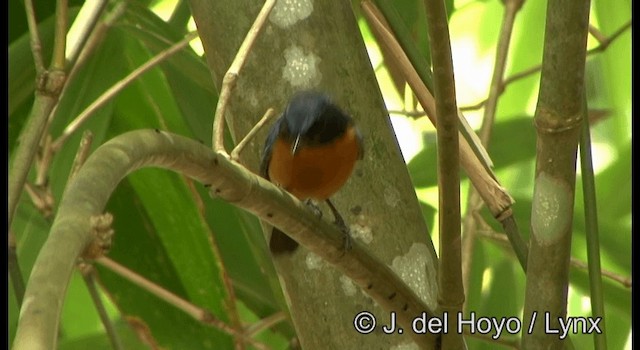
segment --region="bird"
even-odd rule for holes
[[[352,117],[337,106],[326,93],[310,90],[304,90],[296,93],[291,97],[284,111],[272,126],[265,141],[260,167],[261,176],[289,192],[300,200],[305,200],[309,205],[312,200],[326,202],[334,216],[335,222],[345,233],[345,249],[350,246],[348,231],[342,218],[329,198],[339,190],[349,178],[357,161],[363,159],[364,153],[363,138]],[[274,226],[269,243],[270,252],[275,255],[293,253],[299,244]]]

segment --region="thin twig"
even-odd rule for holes
[[[44,62],[42,54],[42,46],[40,37],[38,29],[37,20],[35,17],[35,12],[33,4],[33,0],[25,0],[25,7],[30,36],[30,44],[35,66],[36,76],[38,76],[44,72],[45,68]]]
[[[246,146],[255,136],[271,119],[275,114],[273,108],[269,108],[265,113],[261,119],[237,145],[232,151],[230,155],[231,160],[239,161],[239,156],[240,154]]]
[[[601,271],[602,276],[606,277],[620,284],[624,287],[630,289],[632,286],[632,281],[631,277],[627,277],[613,272],[609,270],[603,269]],[[581,269],[588,270],[588,264],[576,258],[572,257],[570,261],[572,267]]]
[[[599,43],[600,44],[605,43],[603,42],[607,41],[607,37],[597,28],[594,26],[590,24],[588,30],[590,35],[594,37]]]
[[[224,121],[226,109],[228,105],[230,97],[235,85],[238,75],[244,64],[248,55],[250,52],[256,39],[263,27],[272,9],[275,4],[275,0],[267,0],[264,4],[252,26],[249,30],[224,78],[215,113],[212,130],[212,146],[215,152],[226,152],[224,145]]]
[[[91,146],[93,141],[93,133],[89,130],[85,130],[80,141],[79,147],[74,159],[72,167],[70,172],[69,179],[72,179],[77,173],[86,160],[89,155]]]
[[[96,279],[95,269],[90,265],[86,263],[82,263],[78,266],[86,286],[103,325],[109,340],[113,349],[118,350],[123,349],[122,343],[116,331],[112,321],[107,312],[99,292],[97,288],[95,279]]]
[[[490,88],[489,95],[485,107],[482,125],[479,134],[481,141],[486,148],[489,142],[492,128],[495,120],[495,116],[499,97],[502,89],[502,84],[504,72],[506,68],[506,64],[509,51],[510,42],[516,15],[521,7],[524,0],[504,0],[505,8],[504,15],[497,47],[496,58]]]
[[[245,332],[249,336],[254,336],[267,329],[272,327],[277,324],[287,319],[287,314],[282,311],[279,311],[269,316],[264,318],[248,327]]]
[[[491,133],[495,120],[496,111],[508,55],[510,42],[516,15],[521,7],[524,0],[507,0],[502,2],[505,4],[504,14],[499,37],[492,79],[490,85],[489,96],[485,105],[484,114],[481,128],[479,132],[479,138],[484,147],[487,148],[489,144]],[[463,281],[466,291],[471,274],[471,268],[473,261],[473,254],[476,238],[476,232],[477,224],[474,219],[473,213],[478,210],[482,205],[481,199],[478,195],[474,187],[470,187],[467,205],[468,210],[463,221],[464,227],[462,245],[462,269]]]
[[[184,312],[193,318],[205,324],[210,325],[224,332],[242,340],[254,346],[259,349],[269,349],[266,345],[250,337],[245,332],[239,332],[214,316],[210,311],[199,307],[189,302],[131,270],[106,257],[101,257],[95,261],[101,265],[143,289],[147,291]]]
[[[65,54],[66,48],[66,41],[68,25],[68,0],[57,0],[56,7],[56,19],[54,43],[53,53],[52,57],[51,70],[65,70],[66,62]]]
[[[631,20],[623,25],[606,39],[600,42],[600,45],[587,51],[587,57],[594,54],[604,51],[608,46],[618,38],[627,30],[631,27]],[[499,94],[502,95],[506,89],[508,85],[537,73],[541,70],[543,64],[539,64],[512,75],[503,81]],[[460,110],[475,110],[484,106],[487,101],[486,99],[473,105],[461,107]]]
[[[41,141],[41,146],[40,157],[37,156],[36,161],[36,167],[37,173],[34,185],[38,187],[43,187],[47,181],[47,173],[51,163],[53,156],[52,152],[50,151],[51,147],[52,139],[51,135],[43,133],[43,137]]]
[[[464,290],[468,291],[470,287],[469,284],[472,274],[472,265],[474,256],[473,256],[476,238],[476,232],[478,228],[478,223],[475,218],[475,215],[482,206],[482,200],[472,186],[469,189],[468,202],[467,200],[466,212],[462,220],[462,268],[462,277]],[[465,298],[465,301],[463,305],[463,311],[467,310],[468,298]]]
[[[98,98],[75,118],[65,129],[62,135],[55,140],[52,145],[52,150],[55,152],[59,150],[66,141],[89,117],[113,98],[121,91],[136,79],[160,63],[187,46],[191,40],[197,36],[197,32],[191,32],[185,36],[185,38],[158,54],[115,84]]]
[[[467,174],[494,216],[498,217],[510,207],[513,201],[511,197],[495,178],[490,166],[490,159],[486,156],[486,152],[479,142],[474,142],[474,149],[465,137],[459,137],[460,161]],[[365,16],[380,45],[390,45],[388,52],[392,53],[391,58],[398,60],[398,65],[401,69],[408,83],[433,125],[437,127],[435,117],[436,104],[434,98],[418,75],[400,46],[386,26],[384,18],[380,12],[370,0],[364,0],[361,5]],[[464,118],[459,118],[461,126]],[[460,128],[462,134],[462,129],[467,130],[466,128]],[[472,136],[472,131],[467,135]]]
[[[589,277],[590,297],[592,317],[601,319],[600,328],[601,332],[594,333],[594,344],[596,350],[607,350],[604,296],[602,285],[602,275],[600,257],[600,250],[598,220],[595,180],[591,147],[591,142],[586,89],[583,94],[583,109],[582,111],[583,119],[582,131],[580,139],[579,150],[580,162],[582,175],[583,199],[585,215],[585,227],[587,247],[587,257],[589,268]]]
[[[91,53],[95,51],[95,50],[103,40],[108,30],[112,27],[116,20],[122,17],[125,13],[128,5],[127,1],[118,2],[111,11],[105,14],[104,18],[100,23],[99,21],[87,40],[82,47],[77,58],[71,61],[73,64],[69,72],[69,80],[71,80],[75,77],[76,73],[86,62]]]
[[[26,192],[35,208],[41,213],[44,219],[49,219],[53,211],[55,201],[53,198],[50,187],[46,185],[44,186],[36,186],[29,183],[25,183],[24,190]]]
[[[600,41],[600,45],[587,51],[587,55],[594,54],[603,51],[613,42],[618,38],[627,30],[631,28],[631,21],[629,21],[622,26],[607,38],[603,39],[605,40]]]
[[[394,114],[403,115],[407,117],[414,118],[423,117],[427,115],[425,111],[416,110],[412,111],[404,110],[388,110],[389,115],[390,114]]]
[[[506,248],[510,245],[508,239],[504,233],[496,232],[490,229],[478,229],[477,234],[483,238],[485,238],[497,243]],[[626,288],[632,288],[632,279],[629,277],[621,275],[606,269],[601,269],[602,276],[609,278],[611,280],[620,284]],[[588,266],[585,262],[578,259],[572,256],[570,262],[572,268],[587,270]]]

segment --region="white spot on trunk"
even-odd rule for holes
[[[278,0],[272,10],[270,17],[271,22],[281,28],[286,28],[308,17],[313,11],[313,0]]]
[[[430,256],[428,247],[422,243],[414,243],[407,254],[394,258],[391,267],[406,284],[431,308],[435,310],[437,305],[436,302],[437,292],[434,284],[437,279],[434,268],[434,262],[428,260]]]
[[[294,45],[285,50],[284,54],[286,61],[282,74],[283,78],[296,88],[310,88],[318,85],[321,79],[321,75],[317,66],[321,59],[313,53],[305,54],[302,48]]]

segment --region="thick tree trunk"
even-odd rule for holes
[[[354,238],[368,245],[372,252],[390,265],[401,266],[406,275],[416,271],[409,283],[434,309],[436,298],[436,256],[411,182],[396,141],[349,1],[305,1],[291,2],[279,1],[251,52],[240,76],[226,116],[234,140],[240,140],[269,107],[274,107],[279,114],[294,91],[311,88],[328,92],[339,105],[355,119],[365,137],[365,158],[357,166],[350,180],[332,199],[352,229]],[[389,322],[389,313],[382,314],[374,302],[328,265],[302,248],[293,255],[274,260],[300,342],[304,349],[381,349],[412,341],[406,335],[410,330],[405,330],[401,336],[384,335],[380,328]],[[262,4],[257,0],[217,1],[190,0],[192,10],[216,84],[220,87],[223,77]],[[373,311],[377,316],[378,327],[372,334],[360,335],[354,328],[354,318],[360,311]],[[259,157],[266,131],[262,131],[241,160],[253,171],[258,172]]]

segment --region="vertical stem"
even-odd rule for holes
[[[56,21],[53,53],[51,66],[51,70],[64,70],[66,62],[65,54],[66,48],[66,39],[68,27],[68,0],[58,0],[56,4]]]
[[[33,5],[33,0],[25,0],[25,8],[28,25],[29,29],[31,50],[34,60],[36,75],[40,74],[45,70],[44,65],[44,61],[42,55],[42,47],[40,38],[37,26],[37,20],[35,17],[35,13]]]
[[[537,133],[537,152],[535,182],[532,207],[530,248],[528,257],[523,330],[532,328],[532,332],[523,332],[522,345],[523,349],[537,349],[558,348],[564,344],[556,334],[546,334],[545,329],[559,329],[559,320],[566,317],[571,245],[572,222],[575,192],[575,170],[577,149],[583,112],[584,74],[590,0],[572,1],[550,0],[548,4],[540,91],[534,121]],[[531,324],[535,312],[536,320]]]
[[[510,42],[512,32],[516,15],[518,11],[521,7],[524,0],[504,0],[505,10],[500,35],[497,46],[496,57],[490,89],[489,96],[486,102],[485,107],[482,125],[479,136],[484,146],[486,147],[490,138],[492,127],[494,123],[498,100],[500,94],[503,87],[503,78],[506,65]]]
[[[461,311],[464,300],[461,267],[461,251],[459,155],[458,122],[452,59],[446,11],[443,0],[425,0],[428,28],[434,71],[434,79],[436,106],[438,157],[439,216],[440,228],[440,260],[438,278],[439,286],[438,301],[440,311],[447,312],[450,324],[455,324],[456,316]],[[459,334],[452,332],[442,336],[442,347],[449,349],[465,348],[463,337]]]
[[[587,116],[586,96],[583,111],[584,119],[580,141],[580,153],[582,180],[584,197],[585,223],[587,246],[587,254],[590,284],[590,296],[592,313],[592,317],[601,319],[599,324],[601,332],[594,333],[594,344],[596,350],[607,349],[606,339],[605,318],[602,283],[602,274],[600,260],[600,254],[598,221],[596,205],[596,194],[592,160],[590,133],[589,120]]]
[[[57,95],[53,96],[40,92],[36,92],[36,96],[33,107],[28,118],[28,120],[21,133],[18,147],[14,153],[9,175],[8,221],[10,226],[28,174],[30,169],[49,115],[53,109],[57,102]]]
[[[10,228],[13,217],[42,135],[45,129],[49,115],[57,103],[61,91],[66,81],[66,76],[64,72],[64,61],[67,21],[67,0],[60,0],[57,5],[56,14],[56,32],[54,53],[51,71],[45,71],[42,63],[40,42],[37,32],[37,25],[31,0],[26,0],[25,4],[26,8],[30,31],[32,38],[32,49],[37,70],[36,95],[33,106],[27,121],[20,134],[18,148],[14,153],[9,175],[8,222]]]

